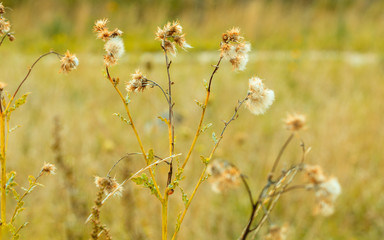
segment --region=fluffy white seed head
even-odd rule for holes
[[[251,112],[252,113],[256,115],[264,114],[267,109],[271,106],[275,99],[274,91],[269,89],[266,89],[261,79],[257,77],[254,77],[249,80],[249,85],[248,98],[245,103],[248,108]]]

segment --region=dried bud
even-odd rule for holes
[[[53,175],[56,173],[56,169],[55,165],[48,163],[44,163],[43,168],[42,166],[41,172],[42,174]]]
[[[222,40],[220,49],[221,57],[228,59],[232,65],[234,70],[245,70],[248,59],[248,53],[251,49],[250,43],[244,41],[244,37],[240,36],[240,32],[239,28],[232,28],[232,29],[227,31],[227,32],[222,34]]]
[[[121,195],[123,189],[122,188],[117,182],[115,178],[107,177],[95,177],[95,183],[98,188],[105,191],[103,192],[107,195],[114,192],[115,195]]]
[[[0,82],[0,89],[1,91],[8,85],[6,83],[2,82]]]
[[[217,193],[220,193],[236,187],[240,184],[240,178],[241,174],[239,170],[232,164],[229,162],[225,160],[215,160],[208,165],[207,172],[210,176],[209,180],[211,184],[212,190]]]
[[[127,83],[126,90],[129,92],[139,92],[144,90],[148,85],[148,81],[146,77],[139,71],[141,70],[135,70],[137,71],[133,74],[132,75],[132,79],[131,81]]]
[[[294,113],[292,114],[288,114],[286,119],[284,120],[286,128],[291,131],[298,131],[304,129],[305,129],[306,116],[301,114]]]
[[[8,34],[8,37],[11,42],[15,40],[15,39],[14,35],[10,34]]]
[[[65,57],[62,57],[60,61],[61,63],[61,72],[65,72],[63,73],[69,72],[75,69],[76,69],[79,64],[79,61],[75,54],[71,54],[67,49],[67,51],[64,56]]]
[[[0,3],[0,15],[5,13],[5,8],[2,3],[1,1]]]
[[[158,27],[158,29],[156,33],[156,40],[160,40],[162,43],[162,48],[163,46],[165,52],[168,52],[172,54],[172,55],[176,55],[176,49],[175,44],[176,44],[180,47],[185,50],[188,48],[193,48],[186,42],[185,38],[185,34],[182,31],[182,27],[178,21],[171,22],[173,23],[168,22],[163,28]]]
[[[106,26],[108,22],[108,19],[106,18],[98,20],[95,23],[94,28],[93,26],[94,32],[102,32],[105,28],[106,30]]]

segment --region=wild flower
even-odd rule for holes
[[[229,162],[225,160],[215,160],[210,163],[207,168],[207,172],[210,176],[209,180],[211,184],[212,190],[217,193],[220,193],[236,187],[240,184],[240,180],[241,174],[239,170],[232,164]]]
[[[98,189],[103,190],[106,195],[111,194],[109,193],[115,192],[115,196],[116,195],[120,196],[122,192],[123,188],[118,184],[115,178],[107,177],[100,177],[96,176],[95,179],[95,183]]]
[[[276,225],[271,225],[267,234],[264,238],[264,240],[286,240],[287,238],[288,227],[286,225],[280,226]]]
[[[141,70],[135,70],[137,71],[133,74],[132,75],[132,80],[127,83],[126,90],[129,92],[137,92],[144,91],[147,85],[148,86],[147,82],[147,78],[139,71]]]
[[[306,117],[305,115],[301,114],[294,113],[292,114],[288,114],[285,120],[284,121],[286,128],[287,129],[294,132],[304,129],[305,129]]]
[[[119,58],[124,54],[124,44],[121,38],[119,37],[115,37],[110,39],[105,43],[104,48],[107,53],[108,54],[104,56],[104,60],[106,65],[110,66],[116,63]]]
[[[263,82],[260,78],[256,77],[252,77],[249,81],[249,86],[248,97],[245,103],[249,110],[255,115],[264,114],[267,109],[271,106],[274,101],[275,98],[274,91],[269,89],[265,88]]]
[[[240,29],[235,27],[222,34],[222,39],[220,51],[221,52],[221,56],[229,60],[232,65],[234,70],[245,70],[248,59],[248,53],[251,49],[250,43],[244,41],[244,38],[240,34]]]
[[[64,56],[65,57],[62,57],[60,61],[61,63],[61,72],[65,72],[63,73],[69,72],[75,69],[76,69],[79,64],[79,61],[75,54],[71,54],[67,49],[67,51]]]
[[[317,166],[306,166],[305,169],[309,178],[310,184],[307,185],[307,189],[315,191],[316,203],[314,210],[314,214],[320,214],[324,216],[328,216],[334,214],[334,204],[337,198],[341,193],[341,187],[336,177],[326,177],[323,173],[321,167]]]
[[[56,168],[54,164],[46,163],[45,162],[41,170],[42,175],[43,174],[52,175],[56,174]]]
[[[176,54],[176,44],[180,47],[185,50],[192,47],[187,43],[185,39],[185,35],[182,31],[182,27],[178,21],[174,21],[173,23],[169,22],[162,28],[158,27],[158,29],[156,33],[156,37],[155,39],[160,41],[162,42],[162,46],[166,52],[168,52],[175,56]]]

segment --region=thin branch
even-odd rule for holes
[[[196,143],[199,136],[201,132],[201,129],[203,122],[207,106],[210,95],[211,90],[211,86],[213,78],[216,72],[218,71],[220,63],[221,63],[222,57],[220,57],[217,63],[214,67],[214,69],[210,77],[209,83],[208,84],[206,98],[203,107],[201,116],[200,121],[193,140],[191,146],[185,159],[183,163],[182,168],[184,169],[191,155]]]
[[[251,190],[248,183],[247,184],[246,177],[242,174],[240,175],[242,182],[243,182],[247,192],[252,206],[255,204],[253,198]]]
[[[144,147],[141,141],[141,139],[135,126],[131,115],[129,109],[128,104],[125,99],[121,92],[117,87],[117,83],[115,79],[111,77],[108,66],[106,64],[106,71],[108,80],[109,80],[118,94],[120,98],[123,103],[128,117],[130,122],[130,125],[135,135],[144,159],[148,166],[148,161],[146,153],[144,149]],[[149,169],[149,171],[157,192],[161,200],[163,198],[158,185],[152,169]]]
[[[50,54],[54,54],[58,56],[59,57],[60,57],[64,56],[56,52],[52,51],[49,52],[44,54],[39,57],[32,65],[29,69],[26,75],[17,88],[9,102],[5,110],[5,113],[8,110],[12,102],[16,96],[21,87],[25,82],[28,78],[31,72],[34,67],[41,59]]]
[[[1,38],[0,45],[1,46],[6,37],[11,33],[8,33],[6,34]]]
[[[153,84],[147,84],[149,85],[158,87],[162,92],[167,101],[168,105],[169,104],[169,100],[167,95],[163,88],[157,83],[155,81],[147,79],[147,81],[151,82]]]
[[[142,153],[136,152],[134,153],[128,153],[115,162],[115,163],[110,169],[107,174],[107,177],[110,177],[110,174],[113,170],[122,160],[126,159],[130,156],[135,155],[142,155]],[[156,155],[154,155],[154,157],[160,160],[162,160],[164,159]]]
[[[182,214],[181,214],[179,222],[178,223],[180,227],[182,223],[191,203],[199,187],[205,178],[205,173],[207,168],[206,164],[199,179],[194,189],[192,194],[189,199]],[[225,131],[228,126],[231,122],[237,118],[237,114],[239,109],[244,102],[247,98],[247,97],[243,100],[238,102],[237,108],[236,106],[235,109],[235,113],[234,113],[229,121],[225,123],[225,125],[218,140],[215,144],[208,158],[209,160],[212,159],[214,153],[222,139]],[[179,231],[179,227],[178,229],[176,229],[172,238],[172,240],[175,240],[177,235]]]
[[[172,87],[173,81],[172,83],[171,78],[169,70],[172,62],[170,61],[169,61],[166,49],[165,48],[163,43],[161,46],[164,51],[165,60],[167,72],[168,82],[168,102],[169,112],[168,121],[169,137],[170,151],[170,155],[174,155],[174,121],[173,104],[174,104],[172,100]],[[167,179],[166,190],[167,191],[168,186],[171,182],[172,181],[173,167],[173,159],[171,159],[170,162],[169,170]]]
[[[280,150],[277,157],[274,162],[271,172],[269,174],[269,180],[272,181],[273,174],[276,169],[280,159],[281,159],[281,157],[285,150],[288,145],[293,138],[294,137],[294,133],[292,133],[288,138]]]

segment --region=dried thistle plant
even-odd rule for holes
[[[26,103],[27,97],[30,93],[27,93],[18,98],[16,98],[21,88],[28,79],[33,69],[40,60],[49,55],[54,55],[59,58],[61,66],[61,72],[68,72],[74,69],[78,66],[79,62],[75,55],[71,54],[68,50],[65,56],[54,51],[50,51],[37,58],[37,59],[28,70],[25,76],[12,93],[8,91],[9,88],[6,83],[0,83],[0,152],[1,174],[1,212],[0,235],[0,240],[8,237],[5,230],[7,230],[11,233],[12,239],[18,239],[20,230],[26,226],[26,223],[17,228],[15,225],[15,219],[22,211],[25,197],[31,193],[35,188],[41,184],[38,181],[42,176],[55,174],[56,169],[55,165],[45,162],[37,177],[29,176],[29,185],[27,188],[23,188],[21,193],[16,190],[16,172],[11,170],[7,169],[8,154],[7,154],[9,138],[16,128],[11,129],[10,126],[13,112],[19,109],[22,105]],[[11,42],[15,39],[11,31],[11,26],[9,22],[4,16],[6,9],[2,3],[0,3],[0,44],[1,46],[7,36]],[[13,197],[16,201],[16,206],[11,217],[12,218],[7,218],[6,212],[9,207],[7,203],[7,194],[12,193]]]
[[[184,49],[190,48],[186,41],[182,26],[178,21],[168,22],[164,27],[158,27],[155,39],[160,41],[164,56],[167,77],[164,88],[159,80],[155,81],[145,75],[139,70],[132,74],[132,78],[125,86],[126,91],[124,94],[119,88],[120,78],[112,76],[110,69],[124,53],[124,46],[121,37],[122,32],[116,28],[114,31],[109,31],[107,27],[108,19],[101,19],[95,22],[94,29],[98,39],[105,41],[104,48],[107,53],[104,57],[104,63],[107,80],[111,83],[123,104],[126,114],[114,113],[133,130],[140,152],[127,154],[116,162],[108,173],[106,177],[96,177],[95,182],[99,190],[95,206],[89,218],[93,223],[92,239],[96,239],[102,230],[99,220],[100,209],[110,197],[120,192],[122,185],[131,180],[149,190],[161,204],[161,218],[162,224],[161,231],[163,240],[168,239],[169,199],[174,194],[176,189],[180,190],[184,206],[177,218],[176,227],[172,235],[172,240],[176,239],[181,228],[182,223],[201,184],[207,179],[213,184],[213,189],[217,192],[222,192],[237,186],[241,183],[245,185],[252,207],[251,216],[239,239],[247,239],[251,233],[256,235],[267,220],[282,194],[298,188],[314,189],[323,204],[339,193],[334,180],[328,182],[324,179],[321,183],[304,186],[300,185],[290,186],[297,174],[303,172],[305,157],[309,150],[305,148],[304,144],[301,140],[302,154],[301,161],[287,169],[282,170],[280,174],[276,173],[280,160],[286,148],[295,136],[299,137],[299,130],[305,129],[305,116],[298,114],[289,115],[285,121],[286,127],[291,133],[279,152],[274,162],[270,172],[266,178],[267,182],[260,192],[256,200],[245,176],[235,165],[223,160],[217,161],[211,161],[222,139],[227,128],[239,115],[239,111],[243,104],[255,115],[264,114],[273,104],[275,97],[274,91],[265,87],[263,81],[257,77],[252,77],[249,81],[249,90],[242,100],[238,101],[233,114],[224,124],[220,135],[212,134],[213,146],[207,156],[200,156],[202,168],[200,176],[190,195],[181,187],[181,183],[189,176],[184,176],[184,171],[191,157],[198,139],[212,124],[204,124],[204,119],[212,89],[212,82],[222,60],[227,58],[235,70],[244,70],[248,61],[248,56],[251,46],[240,33],[239,28],[233,28],[222,34],[219,59],[205,85],[206,95],[203,103],[197,101],[198,106],[201,107],[201,117],[191,144],[182,160],[175,152],[174,104],[172,86],[180,83],[176,80],[172,80],[170,70],[172,62],[169,58],[169,54],[176,58],[177,47]],[[133,100],[133,93],[139,93],[145,90],[147,86],[156,87],[162,92],[168,106],[168,118],[158,117],[168,126],[169,155],[164,158],[156,155],[153,149],[146,150],[143,144],[129,107]],[[119,184],[110,175],[111,171],[128,156],[142,156],[145,164],[143,168]],[[266,239],[285,239],[285,227],[275,227],[271,225]],[[155,175],[155,170],[160,163],[167,163],[169,169],[167,175]],[[161,179],[167,180],[165,185],[159,184]],[[106,194],[105,198],[101,200],[102,193]],[[260,216],[257,223],[256,216]],[[142,172],[148,171],[149,175]],[[334,187],[328,189],[328,185]]]

